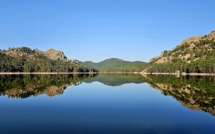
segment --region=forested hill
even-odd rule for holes
[[[96,77],[95,77],[88,79],[84,79],[83,82],[88,83],[99,82],[109,86],[121,86],[121,85],[133,83],[136,84],[144,83],[145,81],[143,77],[141,76],[143,75],[138,75],[130,73],[131,74],[116,74],[112,73],[110,74],[100,74]]]
[[[7,50],[0,50],[0,72],[91,72],[96,71],[95,69],[84,67],[80,64],[80,62],[76,60],[71,60],[67,59],[67,58],[62,51],[58,51],[53,49],[49,49],[49,50],[45,52],[35,49],[33,50],[29,48],[25,47],[19,47],[17,48],[10,48]]]
[[[185,40],[175,48],[173,50],[169,51],[165,50],[161,55],[152,59],[147,65],[147,68],[142,72],[151,72],[172,73],[176,71],[176,70],[180,70],[181,72],[192,73],[215,73],[215,31],[212,31],[210,34],[202,36],[197,36],[189,38]]]
[[[132,61],[127,61],[116,58],[109,58],[111,59],[107,59],[98,63],[96,63],[89,61],[83,62],[82,65],[93,68],[97,69],[101,72],[119,72],[117,71],[122,72],[137,72],[142,71],[145,66],[146,63],[144,62],[138,61],[130,62]]]

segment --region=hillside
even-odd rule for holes
[[[62,51],[57,51],[53,49],[49,49],[49,50],[45,52],[35,49],[33,50],[29,48],[25,47],[19,47],[17,48],[10,48],[7,50],[1,50],[0,53],[0,72],[89,72],[96,71],[95,69],[83,67],[78,60],[68,60]]]
[[[98,63],[96,63],[89,61],[83,62],[82,65],[93,68],[97,69],[101,72],[119,72],[117,71],[122,72],[134,72],[138,71],[136,72],[143,70],[144,67],[146,63],[145,62],[135,61],[133,62],[129,61],[125,61],[120,59],[114,58],[110,58],[112,59],[107,59]]]
[[[183,41],[177,47],[172,50],[169,51],[165,50],[161,55],[151,59],[147,65],[147,68],[143,71],[150,72],[167,72],[172,73],[176,71],[176,70],[180,70],[181,72],[192,73],[215,73],[215,31],[212,31],[210,34],[202,36],[197,36],[189,38]]]

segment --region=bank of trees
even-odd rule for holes
[[[59,60],[53,60],[46,58],[36,59],[38,60],[32,61],[28,61],[25,59],[20,57],[16,58],[13,58],[1,52],[0,53],[0,72],[94,72],[98,71],[96,69],[84,67],[80,65],[71,63],[72,62],[67,62]]]
[[[184,62],[169,63],[155,64],[147,71],[152,72],[170,73],[173,73],[180,69],[181,72],[192,73],[215,73],[215,59],[211,58],[212,59],[206,59],[202,58],[195,61],[191,61],[190,63],[182,63]]]
[[[192,73],[215,73],[215,42],[214,38],[210,38],[206,35],[207,36],[203,37],[196,42],[191,42],[190,44],[186,43],[182,45],[177,46],[176,48],[170,51],[164,51],[162,57],[164,57],[168,59],[171,59],[171,61],[165,63],[157,64],[156,65],[156,61],[159,59],[155,59],[146,66],[150,69],[147,70],[150,72],[154,72],[169,73],[173,73],[180,69],[181,72]]]

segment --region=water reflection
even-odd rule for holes
[[[55,96],[56,95],[61,95],[68,86],[72,86],[72,85],[76,86],[82,83],[83,82],[88,83],[92,83],[96,81],[104,84],[110,86],[120,86],[124,84],[132,83],[136,83],[136,84],[144,82],[141,76],[139,75],[129,74],[125,75],[119,74],[111,74],[101,75],[97,76],[96,74],[91,75],[87,74],[82,75],[78,74],[80,75],[0,75],[0,95],[8,95],[9,98],[26,98],[32,96],[36,96],[41,94],[45,94],[51,97]]]
[[[82,83],[82,80],[87,79],[93,77],[95,77],[95,75],[1,75],[0,78],[0,95],[8,95],[9,98],[26,98],[32,96],[37,96],[41,94],[45,94],[51,97],[55,96],[56,95],[61,95],[68,86],[74,85],[78,85]]]
[[[65,89],[69,86],[73,85],[76,86],[82,83],[88,83],[99,82],[105,85],[110,86],[120,86],[131,83],[139,84],[147,82],[150,86],[161,91],[165,95],[172,96],[184,106],[191,109],[196,110],[204,111],[209,113],[215,116],[215,77],[186,77],[166,76],[158,75],[160,76],[151,75],[145,76],[130,74],[125,75],[119,74],[101,74],[97,76],[95,75],[0,75],[0,95],[6,95],[10,98],[27,98],[31,96],[37,96],[42,94],[46,94],[48,96],[52,97],[56,95],[60,95],[64,93]]]
[[[215,77],[208,77],[210,76],[204,77],[195,76],[177,77],[173,76],[151,75],[147,75],[149,76],[145,76],[145,77],[152,88],[160,90],[164,95],[169,95],[173,97],[177,100],[184,106],[191,109],[196,110],[207,112],[215,116]]]
[[[99,82],[105,84],[103,85],[112,86],[121,86],[125,84],[135,83],[136,84],[140,84],[145,82],[144,78],[140,75],[130,74],[101,74],[96,77],[89,79],[85,79],[84,82],[88,83]]]

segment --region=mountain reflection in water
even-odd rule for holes
[[[195,76],[178,77],[172,76],[168,76],[156,75],[158,76],[152,75],[150,75],[146,77],[148,82],[150,86],[161,91],[164,95],[168,95],[173,97],[177,100],[184,106],[194,110],[199,110],[204,111],[210,113],[214,116],[215,116],[215,77],[211,77],[207,76],[203,77]]]
[[[76,86],[82,83],[82,82],[87,83],[99,82],[104,84],[108,86],[121,86],[125,84],[134,83],[136,84],[147,83],[152,87],[161,91],[165,95],[171,96],[181,103],[184,106],[191,109],[196,110],[207,112],[215,116],[215,77],[205,77],[189,76],[185,77],[167,76],[157,75],[159,76],[151,75],[144,76],[140,75],[128,74],[121,75],[123,74],[102,74],[98,75],[0,75],[0,95],[6,95],[10,98],[27,98],[31,96],[37,96],[43,94],[45,94],[51,97],[63,94],[65,89],[69,86]]]
[[[83,79],[87,79],[96,76],[94,75],[88,75],[84,74],[86,75],[4,75],[0,76],[0,95],[7,95],[11,98],[27,98],[31,96],[36,96],[41,94],[45,94],[51,97],[57,95],[61,95],[68,86],[77,85],[81,84],[81,83]]]

